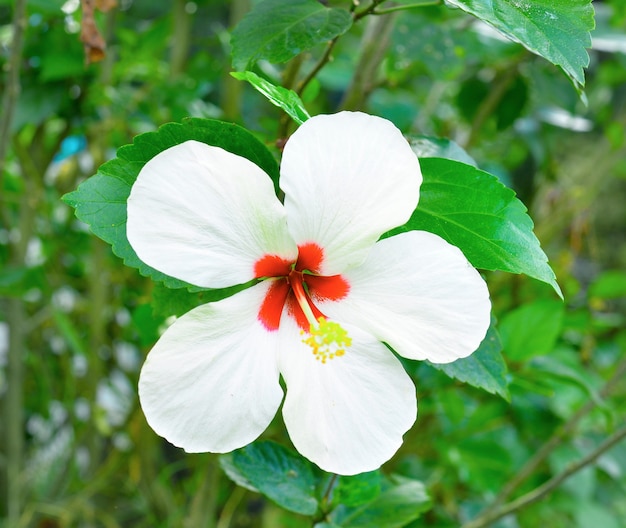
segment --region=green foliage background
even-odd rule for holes
[[[79,35],[82,15],[77,2],[30,0],[27,4],[24,46],[19,66],[21,88],[5,144],[0,185],[0,474],[0,517],[8,527],[289,527],[464,526],[524,526],[623,527],[626,517],[626,442],[617,443],[544,494],[541,487],[583,460],[626,423],[626,133],[626,10],[621,0],[594,2],[596,30],[590,0],[452,0],[448,2],[364,2],[353,12],[350,0],[281,2],[124,0],[95,19],[108,45],[104,61],[87,66]],[[249,130],[279,158],[279,145],[297,125],[248,84],[229,75],[234,66],[249,83],[259,78],[294,91],[264,89],[299,121],[307,119],[294,92],[298,93],[310,115],[358,108],[394,121],[423,154],[475,164],[515,191],[528,209],[566,300],[561,303],[550,286],[524,276],[485,270],[497,320],[478,354],[443,368],[425,363],[404,362],[418,389],[420,415],[399,453],[379,472],[335,480],[293,453],[279,417],[262,437],[264,441],[227,456],[188,455],[161,440],[148,427],[137,404],[136,382],[143,359],[171,316],[220,296],[220,292],[171,290],[124,265],[107,244],[92,235],[61,199],[137,135],[187,117],[214,118],[238,123]],[[9,90],[15,2],[0,0],[0,90]],[[481,513],[530,494],[541,496],[494,523],[480,525]],[[454,162],[424,160],[432,189]],[[276,6],[285,8],[280,23],[270,29],[259,22]],[[485,200],[507,192],[495,182]],[[237,24],[255,5],[258,19]],[[254,40],[275,32],[263,48]],[[506,365],[496,362],[501,348]],[[519,42],[508,41],[493,26]],[[485,386],[485,373],[496,376]]]

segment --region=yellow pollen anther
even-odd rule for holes
[[[352,340],[348,335],[347,331],[339,324],[335,322],[326,320],[325,316],[318,317],[317,324],[311,324],[307,337],[301,341],[310,346],[315,357],[324,364],[329,360],[345,355],[345,350],[351,346]],[[301,331],[302,336],[307,332]]]

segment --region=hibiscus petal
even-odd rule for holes
[[[406,222],[417,205],[422,178],[418,160],[399,130],[388,120],[362,113],[342,112],[338,114],[315,116],[304,123],[289,139],[284,150],[281,167],[281,187],[286,193],[285,204],[288,214],[289,230],[299,245],[314,241],[325,250],[321,273],[325,275],[337,274],[363,261],[369,249],[383,233]]]
[[[490,304],[487,286],[479,274],[467,261],[461,251],[434,234],[420,231],[410,231],[377,242],[367,259],[360,267],[347,271],[344,276],[350,284],[348,296],[339,302],[320,305],[320,310],[330,316],[368,330],[379,339],[387,343],[399,354],[407,358],[422,360],[427,359],[435,363],[447,363],[469,355],[475,351],[485,336],[490,322]]]
[[[283,409],[283,416],[290,437],[297,450],[325,471],[345,475],[350,475],[376,469],[393,456],[402,443],[402,436],[415,422],[417,411],[415,387],[399,362],[387,348],[372,337],[356,328],[345,327],[353,341],[343,356],[330,359],[325,363],[315,359],[311,348],[303,343],[298,328],[290,318],[283,318],[280,331],[283,337],[281,341],[280,369],[288,388]]]
[[[190,452],[227,452],[246,445],[257,438],[266,428],[276,413],[283,395],[279,382],[276,354],[278,332],[268,332],[258,319],[257,312],[271,281],[266,281],[224,300],[198,307],[178,319],[163,335],[149,354],[141,372],[139,383],[140,402],[148,422],[155,431],[173,444]]]
[[[195,141],[188,141],[161,152],[150,160],[141,170],[128,199],[127,237],[131,245],[143,262],[166,274],[199,286],[218,288],[247,282],[254,277],[254,263],[267,254],[278,255],[292,260],[297,254],[297,249],[287,230],[285,211],[275,195],[271,180],[257,165],[246,159],[221,149]]]

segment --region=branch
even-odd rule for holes
[[[376,9],[372,11],[372,14],[377,15],[381,15],[399,11],[404,11],[409,10],[415,8],[427,7],[439,5],[444,1],[442,0],[425,0],[423,1],[410,4],[400,5],[383,9]]]
[[[345,110],[357,110],[362,108],[367,98],[376,86],[378,69],[384,58],[385,53],[390,41],[391,32],[395,21],[395,13],[378,17],[370,20],[364,34],[360,45],[361,53],[350,85],[346,91],[340,107]]]
[[[341,35],[339,35],[329,42],[323,54],[310,72],[300,83],[296,91],[296,92],[300,96],[306,87],[326,64],[330,59],[332,51]],[[359,2],[354,1],[351,8],[353,20],[353,24],[357,22],[362,18],[368,15],[375,14],[375,10],[377,6],[386,1],[387,0],[373,0],[371,4],[366,8],[358,12],[355,10]]]
[[[311,71],[300,83],[296,91],[297,95],[301,95],[304,90],[309,83],[314,79],[317,74],[325,65],[330,59],[331,53],[335,45],[339,38],[339,35],[329,42],[323,54],[318,61]]]
[[[592,399],[583,406],[573,415],[559,428],[555,432],[552,436],[524,465],[503,488],[494,501],[480,515],[487,515],[491,512],[496,510],[500,504],[504,503],[513,492],[526,480],[560,443],[562,439],[573,431],[581,419],[597,406],[597,399]],[[621,381],[626,373],[626,359],[623,359],[618,365],[611,377],[599,392],[599,397],[603,398],[609,395],[619,381]]]
[[[16,0],[12,27],[13,31],[12,45],[9,60],[7,64],[7,77],[5,85],[5,90],[2,99],[2,107],[3,111],[0,117],[0,191],[4,188],[5,163],[10,140],[10,129],[20,90],[20,68],[22,57],[24,31],[27,23],[26,14],[26,0]],[[4,212],[5,210],[2,203],[2,198],[5,192],[0,192],[0,210]],[[7,222],[7,227],[9,227],[8,219],[4,218]]]
[[[503,506],[499,507],[492,512],[485,515],[480,516],[476,519],[462,526],[462,528],[482,528],[487,526],[499,519],[535,502],[539,501],[550,493],[556,488],[565,480],[580,470],[594,462],[599,456],[610,449],[626,437],[626,425],[615,432],[603,442],[594,450],[577,462],[569,466],[563,471],[552,478],[540,486],[515,500]]]

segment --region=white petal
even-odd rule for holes
[[[402,436],[415,422],[417,411],[415,387],[399,362],[387,348],[367,334],[355,328],[345,327],[352,339],[352,346],[347,349],[345,355],[329,360],[324,364],[314,358],[311,347],[302,343],[298,329],[291,319],[283,317],[280,332],[285,337],[281,344],[292,343],[289,347],[281,346],[280,369],[288,388],[283,408],[283,416],[290,437],[297,450],[325,471],[345,475],[355,474],[376,469],[393,456],[402,443]]]
[[[420,231],[410,231],[377,242],[363,265],[343,274],[351,286],[348,295],[339,302],[326,304],[319,307],[325,314],[368,330],[379,339],[387,343],[399,354],[407,358],[420,360],[427,359],[436,363],[446,363],[469,355],[476,350],[485,335],[490,323],[490,305],[488,289],[479,274],[467,261],[461,251],[434,234]]]
[[[254,263],[266,254],[272,254],[287,258],[294,258],[296,254],[295,244],[288,234],[284,209],[276,197],[269,177],[251,161],[218,148],[195,141],[189,141],[161,152],[150,160],[141,170],[128,199],[127,237],[131,245],[143,262],[166,274],[199,286],[219,288],[247,282],[254,277]]]
[[[276,356],[278,333],[267,331],[257,319],[258,309],[269,284],[264,282],[224,300],[198,307],[177,320],[163,335],[149,354],[141,372],[139,383],[140,402],[148,422],[155,431],[173,444],[190,452],[227,452],[246,445],[257,438],[266,428],[274,416],[282,399]]]
[[[388,120],[361,113],[343,112],[333,115],[320,115],[307,120],[286,143],[281,166],[281,188],[286,192],[285,207],[288,212],[289,229],[298,244],[315,242],[326,251],[321,274],[336,274],[363,261],[372,244],[385,232],[406,222],[417,205],[422,178],[418,160],[399,130]]]

